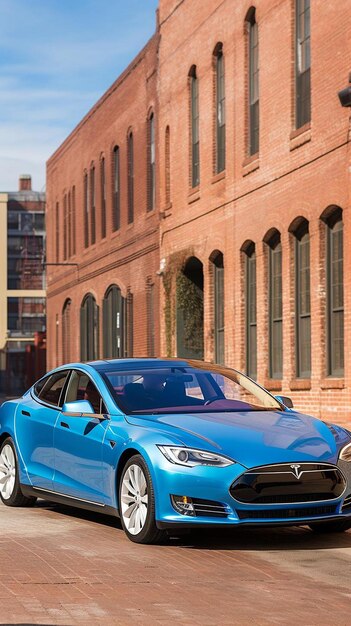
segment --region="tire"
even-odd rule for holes
[[[123,469],[119,485],[119,513],[123,529],[130,540],[137,543],[147,544],[158,543],[162,542],[166,536],[166,532],[158,529],[155,520],[155,498],[151,475],[146,463],[141,455],[134,455],[127,462]]]
[[[336,521],[324,522],[312,524],[309,524],[309,526],[314,532],[319,533],[339,533],[344,532],[351,528],[351,521],[347,520],[338,520]]]
[[[9,437],[1,444],[0,451],[0,497],[3,504],[7,506],[16,507],[24,507],[33,506],[36,501],[36,497],[27,497],[22,494],[19,481],[18,462],[17,454],[13,440]]]

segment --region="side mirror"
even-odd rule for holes
[[[63,405],[62,410],[63,414],[67,414],[75,416],[82,416],[82,414],[96,414],[89,400],[75,400],[77,401],[65,402]]]
[[[293,402],[291,398],[284,396],[283,396],[278,395],[274,397],[282,404],[286,407],[290,409],[294,408],[293,407]]]

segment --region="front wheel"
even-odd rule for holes
[[[309,526],[314,532],[321,533],[339,533],[347,531],[351,528],[351,522],[348,520],[336,520],[336,521],[316,523],[314,524],[309,524]]]
[[[165,536],[165,532],[158,529],[155,520],[155,502],[154,491],[151,476],[148,467],[141,455],[135,455],[128,460],[123,470],[119,486],[119,508],[122,525],[125,532],[129,539],[134,542],[147,544],[154,543],[159,543]]]
[[[1,500],[6,506],[19,507],[24,507],[31,506],[35,503],[36,499],[35,497],[27,497],[23,495],[20,488],[19,480],[18,461],[15,446],[12,439],[9,436],[2,444],[0,450],[0,496]]]

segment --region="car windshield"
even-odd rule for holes
[[[118,406],[127,414],[199,413],[212,412],[229,412],[271,410],[281,410],[281,406],[275,398],[246,376],[234,370],[217,366],[212,369],[207,366],[203,368],[171,364],[157,368],[136,368],[130,371],[106,370],[101,373],[108,385]]]

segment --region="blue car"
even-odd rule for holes
[[[164,535],[185,528],[285,525],[308,525],[316,531],[344,531],[351,527],[351,433],[345,429],[293,411],[289,398],[275,397],[244,374],[226,367],[185,359],[122,359],[69,364],[50,372],[25,393],[21,399],[8,401],[0,407],[0,492],[2,502],[8,506],[31,506],[39,498],[118,516],[129,539],[141,543],[159,542]]]

